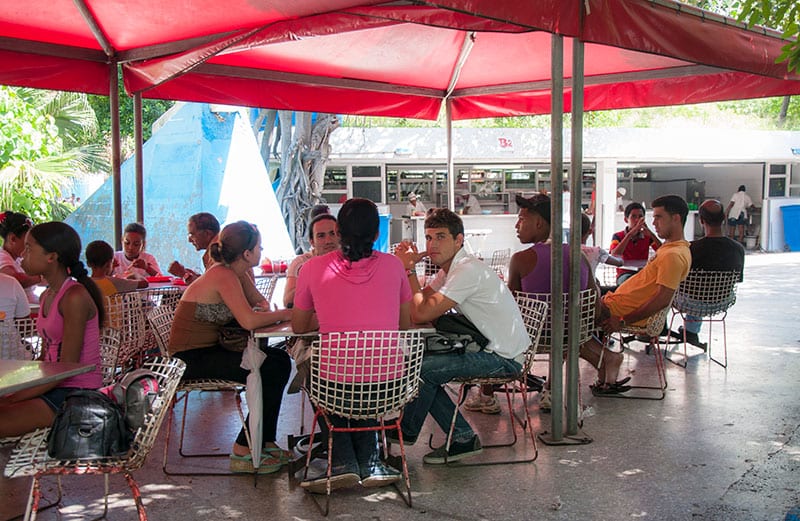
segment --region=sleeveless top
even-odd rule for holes
[[[225,303],[219,303],[209,304],[180,300],[176,309],[170,334],[168,349],[170,355],[180,352],[195,349],[213,347],[219,345],[219,331],[220,327],[229,323],[234,320],[234,316]]]
[[[531,246],[537,257],[537,261],[533,270],[521,279],[521,288],[522,292],[550,294],[551,243],[538,243]],[[563,286],[565,293],[569,289],[569,244],[562,244],[563,258]],[[580,282],[580,290],[588,288],[589,272],[585,263],[581,261]]]
[[[72,278],[67,278],[64,282],[53,300],[46,316],[42,307],[37,322],[37,329],[43,340],[44,361],[60,361],[64,327],[64,318],[59,311],[59,303],[68,288],[80,284]],[[80,364],[94,364],[95,368],[93,371],[62,380],[56,387],[73,387],[91,389],[96,389],[102,386],[102,374],[99,342],[100,336],[98,320],[98,315],[97,314],[86,323],[83,343],[79,359]]]

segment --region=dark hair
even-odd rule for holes
[[[208,249],[211,256],[215,261],[230,264],[239,258],[245,251],[253,249],[256,245],[260,236],[258,229],[255,225],[244,221],[236,221],[236,222],[226,225],[219,234],[217,241],[210,244]]]
[[[219,233],[220,229],[220,225],[218,220],[213,214],[206,212],[201,212],[190,216],[189,221],[194,223],[197,230],[205,230],[213,232],[215,235]]]
[[[0,214],[0,236],[5,240],[10,232],[18,237],[22,236],[32,228],[33,224],[30,218],[23,214],[11,211],[6,211]]]
[[[713,226],[720,226],[724,221],[724,217],[725,217],[723,205],[720,201],[714,199],[710,199],[703,202],[700,206],[698,212],[701,219],[706,223]]]
[[[339,211],[338,215],[341,249],[344,257],[353,262],[369,257],[372,253],[374,242],[378,233],[380,224],[378,210],[374,202],[361,198],[353,198],[346,201]]]
[[[548,225],[551,223],[551,200],[549,196],[538,193],[529,198],[526,198],[519,194],[517,194],[515,199],[518,207],[534,212],[542,217],[546,221]]]
[[[581,217],[581,237],[587,235],[591,230],[591,220],[589,216],[582,212]]]
[[[126,225],[124,229],[123,233],[136,233],[142,236],[142,239],[146,239],[146,228],[141,224],[137,222],[133,222]]]
[[[454,239],[460,234],[464,235],[464,229],[463,222],[459,216],[448,209],[442,208],[434,208],[429,211],[425,221],[424,228],[447,228]]]
[[[337,218],[332,215],[328,213],[322,213],[313,217],[310,223],[308,228],[309,240],[313,241],[314,229],[315,224],[322,221],[327,220],[333,221],[335,223],[337,222]]]
[[[638,209],[644,213],[645,213],[645,210],[642,204],[637,202],[631,202],[625,207],[624,212],[624,217],[627,218],[633,210]]]
[[[114,258],[114,251],[111,245],[106,242],[101,240],[89,242],[86,248],[85,253],[86,260],[89,267],[96,268],[104,266]]]
[[[668,214],[673,215],[679,215],[681,219],[681,224],[685,225],[688,214],[688,205],[684,199],[677,195],[667,195],[656,198],[651,204],[652,207],[663,207]]]
[[[738,189],[738,191],[742,192],[746,191],[746,189],[745,185],[740,185]]]
[[[105,317],[105,313],[102,295],[92,279],[90,278],[85,266],[80,260],[81,242],[78,233],[70,226],[62,222],[48,222],[34,226],[29,233],[38,244],[48,253],[56,253],[58,262],[66,268],[68,274],[74,278],[85,287],[94,302],[97,309],[98,323],[103,325]]]
[[[317,204],[312,207],[309,214],[309,218],[313,220],[317,216],[326,214],[330,214],[329,207],[325,204]]]

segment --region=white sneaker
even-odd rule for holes
[[[540,393],[540,409],[545,412],[549,412],[552,406],[551,401],[551,394],[549,389],[543,389]]]
[[[494,396],[484,396],[481,392],[466,401],[463,406],[465,410],[479,412],[486,414],[496,414],[500,413],[501,409],[497,401]]]

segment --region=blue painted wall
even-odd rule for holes
[[[200,256],[187,241],[186,223],[190,215],[203,211],[215,214],[222,224],[241,219],[257,224],[261,231],[264,255],[274,258],[293,258],[292,247],[252,131],[245,112],[211,112],[208,104],[178,104],[170,111],[168,120],[143,146],[144,181],[144,224],[148,231],[146,250],[154,254],[164,272],[172,260],[177,260],[189,267],[201,267]],[[114,245],[113,227],[112,185],[110,178],[68,218],[67,222],[78,231],[84,245],[93,240],[102,239]],[[133,159],[129,159],[122,166],[121,182],[123,226],[135,219],[135,176]]]

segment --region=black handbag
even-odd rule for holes
[[[243,352],[247,346],[250,335],[250,331],[242,327],[234,320],[229,323],[220,327],[218,331],[218,342],[224,349],[235,352]]]
[[[429,355],[454,353],[458,354],[478,352],[487,346],[489,341],[474,325],[471,321],[462,314],[448,313],[443,315],[433,322],[437,332],[425,336],[425,354]]]
[[[125,456],[130,448],[131,434],[127,428],[122,410],[114,402],[101,392],[92,390],[79,390],[68,394],[56,415],[47,439],[47,449],[49,457],[59,460],[99,459]]]

